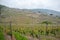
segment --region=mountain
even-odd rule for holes
[[[31,9],[31,11],[35,12],[44,13],[45,15],[45,13],[49,15],[50,14],[52,14],[56,16],[60,16],[60,12],[48,9]]]
[[[22,9],[20,10],[27,11],[35,12],[39,13],[48,14],[48,15],[53,14],[55,16],[59,16],[60,18],[60,12],[58,11],[47,9]],[[5,7],[7,6],[0,5],[0,9],[1,7]],[[15,9],[15,8],[14,7],[14,9]]]

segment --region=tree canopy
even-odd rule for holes
[[[52,22],[47,21],[43,21],[42,24],[52,24]]]

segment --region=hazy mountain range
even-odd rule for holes
[[[42,13],[51,14],[55,15],[60,16],[60,12],[52,10],[46,9],[35,9],[31,10],[34,12],[38,12]]]
[[[60,16],[60,12],[54,10],[46,9],[20,9],[23,10],[28,11],[37,12],[42,13],[46,14],[44,13],[48,14],[52,14],[56,16]],[[4,7],[6,6],[0,5],[1,8],[3,6]]]

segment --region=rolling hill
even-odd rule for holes
[[[45,9],[39,9],[39,11],[35,9],[33,10],[33,9],[32,10],[31,9],[17,9],[17,8],[10,8],[5,6],[6,6],[0,5],[0,29],[3,30],[3,33],[6,33],[7,35],[12,36],[13,35],[16,38],[16,40],[27,40],[28,39],[28,40],[35,40],[36,39],[36,40],[59,40],[60,39],[60,18],[58,16],[54,16],[54,14],[53,15],[48,15],[48,13],[47,12],[50,12],[51,14],[54,13],[54,11],[52,12],[52,11],[46,9],[46,10]],[[43,22],[46,23],[46,20],[48,22],[47,25],[46,24],[40,24],[43,23]],[[48,25],[48,23],[52,22],[51,23],[56,23],[56,24],[50,24]],[[8,23],[4,23],[4,22],[8,22]],[[1,37],[3,38],[3,36],[0,36]],[[12,23],[9,22],[12,21]],[[8,37],[6,39],[9,39]],[[57,12],[55,12],[57,14]],[[1,23],[2,21],[3,23]],[[4,31],[6,31],[4,32]],[[19,34],[17,35],[17,34]],[[42,11],[41,11],[42,10]],[[59,13],[59,12],[58,12]],[[2,28],[2,29],[1,28]],[[20,35],[21,34],[21,35]],[[5,37],[5,36],[4,36]],[[11,39],[11,38],[10,39]]]
[[[60,12],[52,11],[54,10],[41,9],[33,9],[35,10],[31,9],[33,10],[27,9],[23,9],[11,8],[1,5],[0,6],[1,11],[2,21],[7,21],[5,22],[10,21],[11,21],[17,24],[35,24],[40,23],[44,21],[49,21],[55,23],[60,23],[60,19],[57,17],[51,16],[53,15],[49,15],[46,13],[50,13],[53,14],[51,13],[55,14],[53,13],[60,15],[59,12],[60,14]]]

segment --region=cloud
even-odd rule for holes
[[[10,7],[21,8],[26,8],[30,9],[35,8],[39,8],[50,9],[60,11],[60,5],[59,7],[60,3],[60,0],[0,0],[0,4],[2,4]]]

